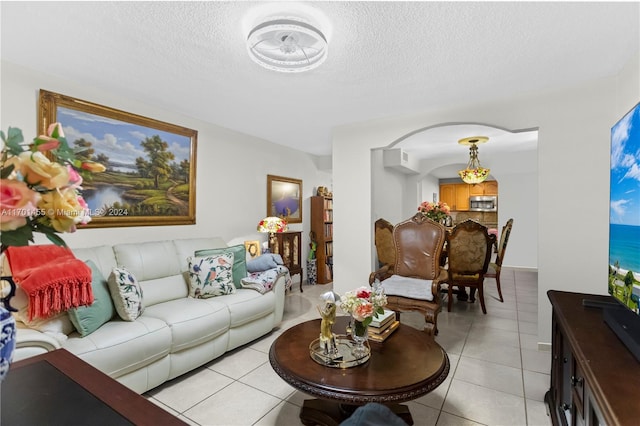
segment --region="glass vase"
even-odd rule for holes
[[[361,358],[365,356],[369,353],[369,349],[365,344],[368,339],[368,326],[362,322],[352,318],[350,326],[350,331],[352,339],[354,343],[352,350],[353,356],[357,358]]]

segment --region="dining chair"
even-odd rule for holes
[[[412,217],[395,225],[392,232],[395,261],[393,265],[385,265],[370,274],[369,281],[372,286],[377,278],[387,297],[387,308],[398,313],[414,311],[422,313],[425,318],[425,326],[424,331],[431,336],[437,335],[437,316],[441,309],[440,282],[441,276],[440,259],[446,237],[444,226],[428,218],[420,212]]]
[[[374,236],[378,262],[378,269],[385,265],[389,265],[393,266],[395,263],[395,250],[393,240],[393,233],[394,225],[388,221],[380,217],[374,224]]]
[[[485,275],[487,271],[496,237],[488,233],[488,228],[476,221],[469,219],[455,226],[447,236],[447,256],[446,277],[441,281],[448,284],[448,311],[451,311],[453,296],[453,286],[461,290],[465,287],[470,287],[472,295],[470,301],[474,302],[473,290],[477,289],[483,313],[486,314],[483,286]]]
[[[485,277],[496,279],[498,294],[501,302],[504,302],[501,290],[500,276],[502,264],[513,223],[513,218],[510,218],[502,229],[502,231],[498,245],[498,249],[495,260],[494,262],[490,262]]]

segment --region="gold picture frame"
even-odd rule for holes
[[[267,175],[267,216],[274,216],[286,219],[287,223],[302,223],[302,180],[272,175]]]
[[[257,258],[257,257],[261,255],[260,242],[261,241],[256,240],[254,241],[245,241],[244,244],[246,251],[249,255],[251,259]]]
[[[67,140],[72,147],[86,148],[83,155],[106,166],[106,172],[90,175],[83,183],[82,194],[90,209],[91,222],[82,226],[86,228],[196,224],[196,159],[197,131],[41,89],[39,95],[38,134],[45,134],[50,123],[61,122]]]

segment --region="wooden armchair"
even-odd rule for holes
[[[372,284],[377,277],[380,281],[388,300],[387,308],[398,312],[417,311],[422,313],[425,317],[425,331],[432,336],[437,335],[437,315],[441,311],[440,280],[440,258],[445,240],[445,230],[444,226],[427,218],[424,214],[418,213],[413,217],[398,224],[393,228],[393,244],[395,255],[395,262],[392,266],[386,265],[371,274],[369,279]]]
[[[388,265],[392,268],[395,263],[395,250],[393,240],[393,233],[394,225],[381,217],[374,223],[375,235],[375,244],[378,260],[378,268]]]
[[[490,263],[487,271],[484,277],[495,278],[500,301],[504,302],[501,290],[500,278],[501,268],[513,223],[513,219],[512,218],[507,221],[506,225],[502,228],[502,232],[499,240],[498,249],[495,261]]]
[[[469,219],[455,226],[447,238],[447,251],[448,259],[446,271],[446,277],[442,281],[448,283],[448,311],[451,311],[453,296],[453,287],[471,287],[471,301],[474,301],[473,292],[477,288],[483,313],[486,314],[483,286],[484,278],[487,271],[496,237],[488,233],[488,228],[473,220]]]

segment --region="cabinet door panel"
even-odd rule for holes
[[[440,186],[440,200],[448,204],[451,210],[455,210],[456,208],[455,188],[455,184],[444,184]]]
[[[469,198],[469,184],[456,184],[456,192],[455,196],[456,202],[456,211],[468,211],[470,207]]]

